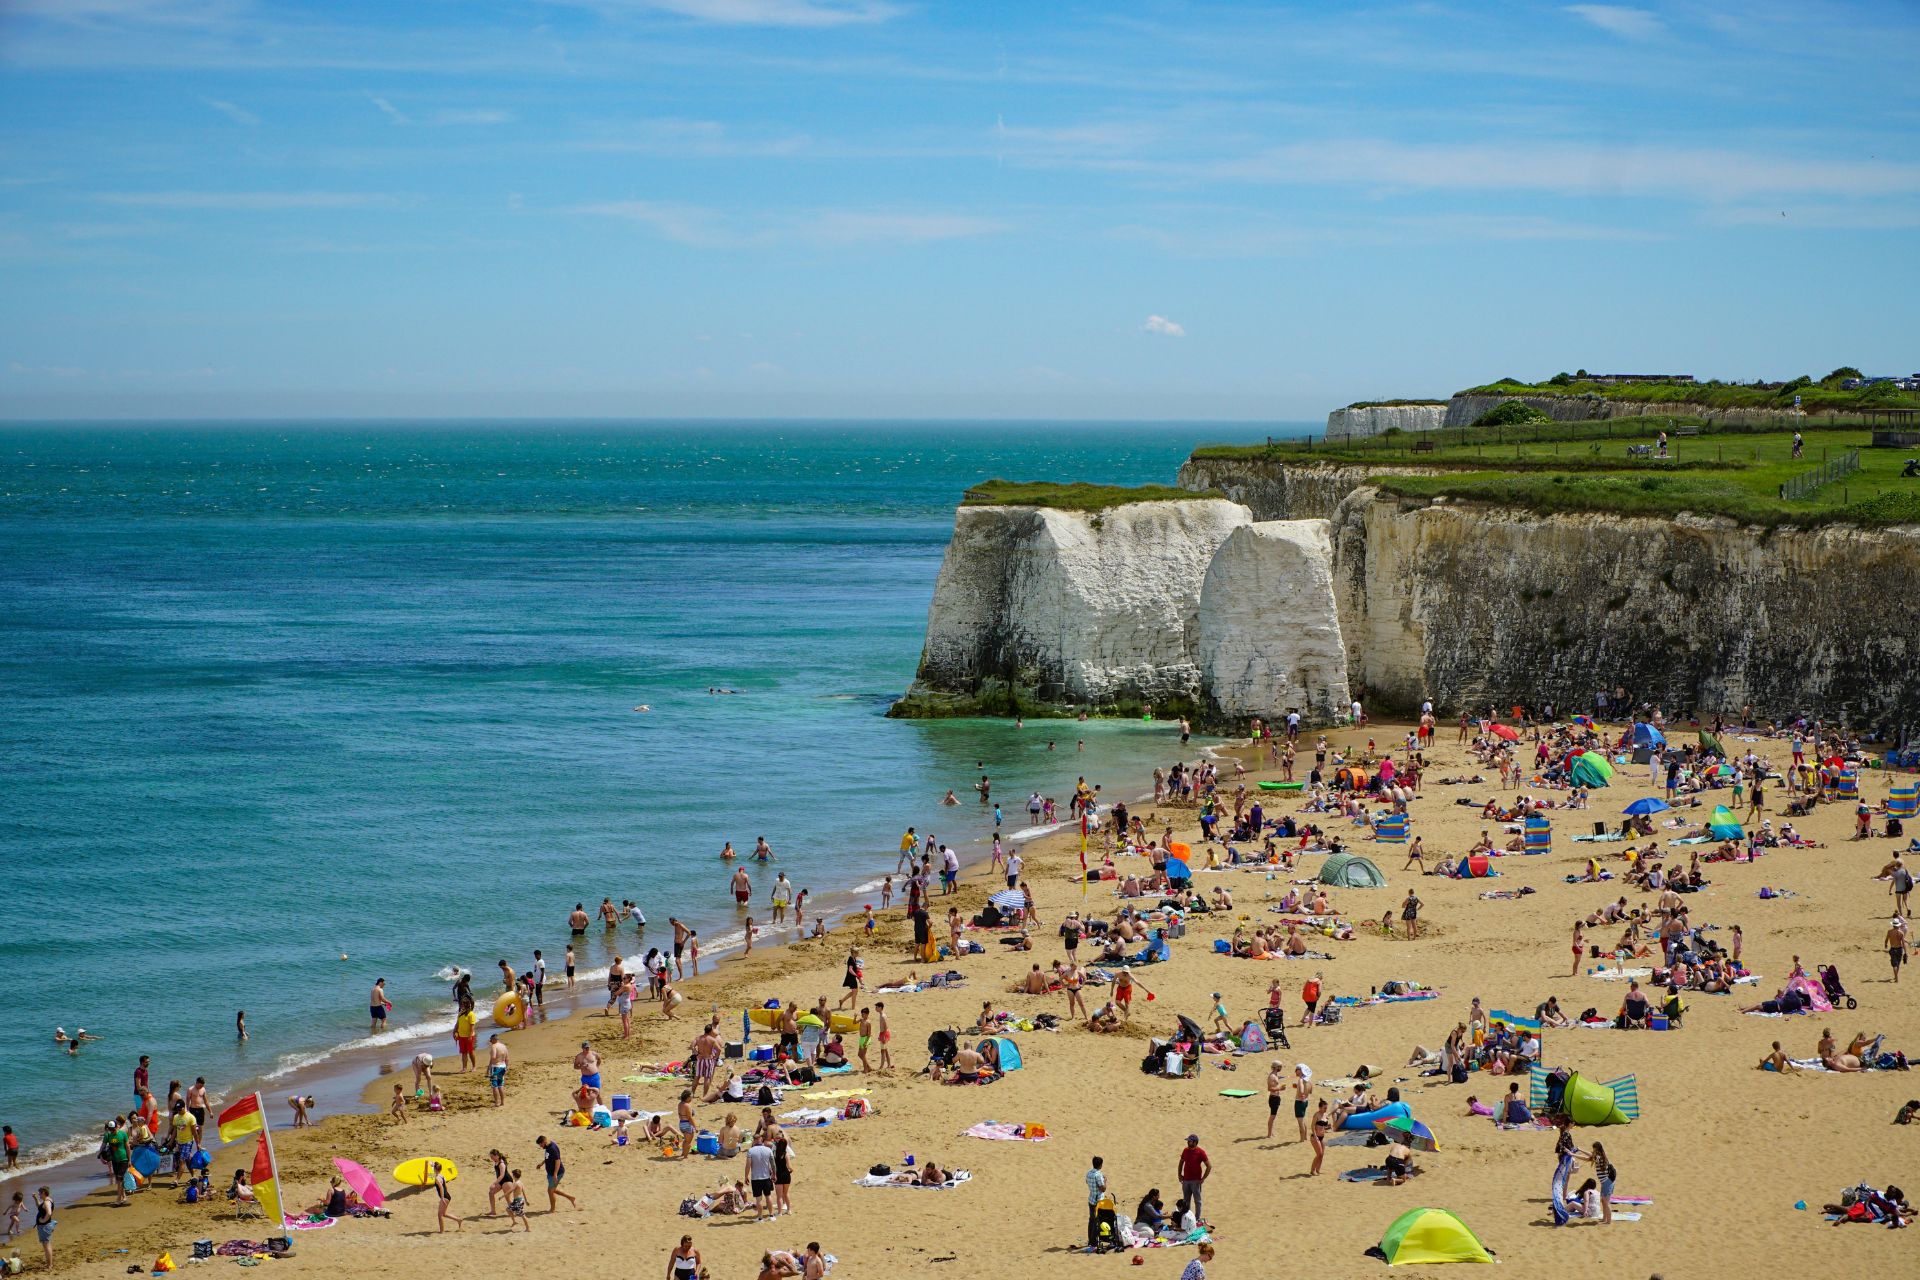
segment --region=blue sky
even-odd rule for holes
[[[1920,369],[1919,7],[1747,1],[1675,5],[913,3],[909,0],[536,0],[526,3],[272,3],[267,0],[0,0],[0,417],[473,415],[1313,418],[1353,399],[1440,394],[1500,375],[1544,376],[1564,368],[1682,371],[1726,377]]]

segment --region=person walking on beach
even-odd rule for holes
[[[1908,914],[1908,897],[1912,890],[1914,882],[1913,875],[1897,854],[1890,864],[1890,893],[1894,900],[1893,916],[1904,917]]]
[[[57,1222],[53,1197],[49,1187],[41,1186],[35,1194],[35,1227],[37,1239],[42,1247],[46,1269],[51,1270],[55,1261],[52,1242]]]
[[[369,1035],[375,1035],[384,1030],[390,1006],[385,990],[385,980],[384,976],[376,981],[370,994],[369,1001],[370,1026]]]
[[[1211,1163],[1206,1151],[1200,1146],[1198,1134],[1189,1134],[1177,1162],[1177,1168],[1182,1194],[1191,1208],[1197,1222],[1205,1222],[1202,1202],[1204,1182],[1211,1174]]]
[[[456,1016],[453,1034],[460,1061],[459,1072],[464,1073],[471,1068],[477,1066],[476,1046],[477,1042],[475,1010],[469,1007],[463,1007]]]
[[[514,1222],[518,1222],[527,1233],[531,1232],[530,1219],[527,1212],[527,1201],[522,1178],[522,1170],[512,1169],[509,1182],[505,1188],[510,1232]]]
[[[544,987],[546,979],[546,965],[541,949],[534,949],[533,954],[533,963],[528,975],[531,988],[532,1004],[544,1007]]]
[[[504,1106],[504,1086],[509,1063],[509,1051],[498,1033],[490,1035],[489,1048],[489,1085],[494,1106]]]
[[[574,1209],[579,1209],[579,1203],[571,1194],[559,1189],[565,1175],[565,1169],[559,1144],[541,1135],[536,1138],[536,1144],[542,1151],[551,1212],[557,1212],[557,1198],[566,1198]]]
[[[433,1174],[433,1186],[437,1199],[437,1212],[440,1233],[445,1233],[445,1223],[450,1219],[456,1223],[456,1230],[464,1231],[464,1219],[452,1213],[450,1208],[451,1192],[440,1161],[433,1161],[430,1166]]]
[[[770,903],[772,911],[772,923],[778,925],[785,921],[787,908],[791,900],[792,888],[783,871],[778,873],[770,895]]]
[[[774,1150],[763,1137],[757,1135],[744,1157],[745,1171],[751,1194],[756,1222],[774,1215]]]
[[[843,977],[843,986],[845,993],[835,1008],[847,1008],[855,1003],[863,986],[863,969],[859,947],[850,947]]]
[[[752,890],[751,880],[746,868],[743,866],[736,869],[730,880],[731,891],[735,899],[737,906],[744,909],[751,902]]]
[[[1006,888],[1013,889],[1018,887],[1021,873],[1024,868],[1024,860],[1016,849],[1009,853],[1005,863],[1006,873]]]
[[[1910,939],[1905,918],[1897,915],[1892,920],[1884,941],[1892,969],[1892,982],[1898,984],[1900,968],[1906,962]]]

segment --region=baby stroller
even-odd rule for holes
[[[1846,1009],[1857,1009],[1857,999],[1846,992],[1837,971],[1837,966],[1827,965],[1819,969],[1821,982],[1829,1001],[1837,1007],[1844,1000]]]
[[[1264,1011],[1265,1030],[1271,1047],[1291,1050],[1291,1046],[1284,1029],[1284,1010],[1277,1007],[1270,1007]]]

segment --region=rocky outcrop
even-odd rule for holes
[[[1442,425],[1449,427],[1472,426],[1490,410],[1511,399],[1542,411],[1556,421],[1580,421],[1651,416],[1673,416],[1702,419],[1707,422],[1734,425],[1792,425],[1837,415],[1803,412],[1789,408],[1777,409],[1740,407],[1724,408],[1686,402],[1635,401],[1592,396],[1521,395],[1454,395],[1447,404]]]
[[[1260,521],[1325,516],[1331,526],[1333,586],[1351,681],[1372,707],[1407,710],[1428,697],[1449,711],[1518,703],[1589,706],[1598,687],[1621,685],[1669,712],[1755,709],[1774,718],[1808,712],[1871,727],[1920,727],[1920,527],[1865,529],[1849,526],[1770,530],[1685,515],[1669,519],[1593,514],[1548,515],[1457,501],[1400,498],[1380,491],[1371,481],[1418,468],[1298,467],[1255,459],[1194,460],[1182,470],[1182,483],[1203,483],[1247,504]]]
[[[1214,555],[1201,586],[1198,615],[1197,660],[1210,709],[1226,721],[1256,716],[1273,721],[1296,709],[1310,723],[1331,723],[1349,701],[1346,654],[1333,586],[1330,527],[1323,519],[1255,523],[1236,529]]]
[[[1433,475],[1434,469],[1417,466],[1373,467],[1341,464],[1281,465],[1256,459],[1191,457],[1178,472],[1178,485],[1186,490],[1218,492],[1249,507],[1258,521],[1333,517],[1341,501],[1352,491],[1382,475]]]
[[[1393,430],[1413,432],[1435,430],[1444,424],[1449,406],[1444,402],[1414,404],[1357,406],[1336,410],[1328,415],[1325,440],[1332,443],[1378,435]]]
[[[930,606],[926,638],[916,680],[892,714],[918,716],[1065,712],[1077,709],[1125,711],[1150,703],[1159,711],[1196,711],[1205,705],[1196,645],[1201,588],[1214,554],[1235,530],[1253,522],[1247,507],[1217,498],[1128,504],[1093,513],[1034,507],[972,506],[960,508]]]

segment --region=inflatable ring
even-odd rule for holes
[[[517,993],[504,993],[496,1000],[492,1013],[494,1022],[501,1027],[509,1030],[519,1027],[525,1019],[525,1007]]]

